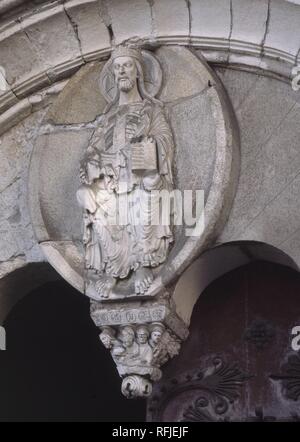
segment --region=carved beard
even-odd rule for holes
[[[119,90],[123,92],[128,92],[134,88],[135,82],[134,81],[127,78],[123,79],[119,79],[118,83],[119,87]]]

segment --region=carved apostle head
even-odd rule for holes
[[[153,344],[157,345],[160,343],[165,330],[165,328],[163,324],[157,323],[152,326],[151,333],[151,340]]]
[[[113,330],[107,328],[103,330],[99,337],[102,343],[105,347],[107,349],[112,349],[113,346],[113,342],[115,338]]]
[[[140,344],[144,344],[148,342],[149,334],[150,334],[147,328],[148,327],[143,326],[139,326],[137,329],[136,333],[137,335],[137,342]]]
[[[132,346],[134,342],[135,336],[135,334],[133,328],[129,326],[125,326],[121,331],[120,334],[120,338],[125,348],[128,348]]]

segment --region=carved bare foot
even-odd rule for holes
[[[147,291],[151,284],[153,280],[153,273],[151,269],[145,267],[141,267],[143,268],[139,268],[136,272],[135,279],[135,293],[138,294],[143,294]]]
[[[115,278],[108,276],[103,276],[101,280],[97,281],[97,283],[95,285],[96,290],[99,295],[100,298],[104,298],[105,299],[109,298],[110,295],[112,290],[116,284],[116,278]]]

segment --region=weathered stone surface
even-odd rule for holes
[[[232,45],[236,39],[236,41],[246,41],[253,44],[262,45],[266,31],[266,26],[268,14],[268,0],[232,0],[232,7],[233,21],[231,37]],[[251,51],[250,46],[249,49]]]
[[[56,97],[62,90],[68,81],[69,80],[63,80],[43,90],[21,100],[17,100],[15,104],[4,112],[0,114],[0,135],[1,135],[35,112],[42,110],[54,102]]]
[[[290,85],[268,77],[259,77],[253,74],[238,73],[245,80],[237,82],[237,72],[228,70],[226,75],[222,75],[222,80],[229,89],[230,95],[237,110],[237,115],[241,131],[241,170],[238,188],[232,210],[227,224],[219,240],[223,242],[239,240],[259,240],[281,248],[292,257],[297,257],[295,247],[289,238],[294,238],[300,228],[298,199],[299,189],[298,175],[300,168],[299,141],[300,134],[298,122],[300,117],[299,98],[297,93],[293,91]],[[248,91],[246,97],[243,96]]]
[[[299,26],[300,18],[300,10],[298,5],[286,2],[271,1],[270,8],[270,12],[268,22],[268,27],[264,44],[264,47],[276,47],[276,48],[294,56],[296,56],[299,50],[300,30]],[[274,51],[274,56],[277,56],[276,51]]]
[[[253,75],[253,73],[244,72],[242,73],[238,70],[232,69],[228,68],[219,68],[216,70],[219,77],[224,85],[225,85],[226,91],[234,108],[236,113],[242,105],[244,101],[251,93],[260,77],[259,75]]]
[[[177,185],[179,189],[184,190],[193,189],[204,190],[207,198],[210,189],[215,157],[216,139],[215,126],[215,122],[212,118],[211,96],[207,93],[203,93],[194,97],[180,102],[172,107],[170,111],[170,118],[177,148],[176,151],[175,161],[177,172]],[[185,173],[188,169],[189,173]]]
[[[20,24],[15,24],[12,35],[6,36],[2,36],[3,39],[0,44],[0,56],[1,64],[4,68],[6,73],[6,80],[11,87],[15,87],[17,84],[29,81],[34,77],[39,77],[44,85],[50,84],[49,80],[44,74],[41,79],[41,72],[44,72],[44,64],[39,55],[23,30]]]
[[[265,143],[271,135],[274,130],[290,111],[295,102],[292,96],[296,96],[290,85],[271,79],[262,76],[253,86],[237,112],[240,123],[242,138],[246,140],[249,147],[249,152]],[[253,131],[253,126],[256,129]]]
[[[255,84],[251,91],[240,105],[237,114],[241,131],[241,171],[238,189],[230,217],[232,221],[228,223],[224,231],[224,238],[237,238],[253,218],[257,216],[269,200],[273,198],[283,187],[286,179],[289,175],[281,169],[280,174],[278,168],[285,163],[291,171],[293,168],[296,172],[299,161],[296,154],[291,162],[290,157],[295,150],[296,137],[293,142],[294,132],[290,128],[296,124],[295,115],[297,119],[298,115],[289,114],[295,104],[293,97],[296,95],[288,85],[262,76]],[[245,77],[245,83],[241,85],[242,89],[247,89],[252,83],[251,74]],[[283,158],[282,151],[288,152],[290,148],[290,154]],[[295,128],[297,134],[299,129]],[[284,139],[283,134],[288,139]]]
[[[111,20],[111,24],[114,35],[115,44],[119,44],[129,39],[150,37],[152,32],[152,27],[151,10],[149,2],[146,0],[131,0],[129,5],[127,0],[109,0],[106,4],[106,9]]]
[[[53,81],[61,76],[61,65],[66,66],[62,69],[71,70],[83,63],[80,51],[79,43],[72,25],[62,5],[53,3],[42,8],[26,14],[16,22],[12,21],[7,23],[3,28],[0,28],[0,39],[2,39],[2,44],[0,44],[0,59],[6,61],[3,63],[6,70],[8,83],[13,87],[14,91],[18,96],[22,97],[32,91],[48,85]]]
[[[245,230],[240,236],[241,240],[251,239],[268,243],[276,246],[280,248],[281,244],[285,242],[297,232],[299,232],[299,217],[300,207],[299,200],[300,178],[299,173],[296,178],[278,194],[273,199],[269,201],[259,215],[247,226]]]
[[[189,18],[189,12],[187,3],[183,0],[164,0],[156,1],[150,2],[153,20],[153,27],[152,32],[157,37],[171,39],[174,37],[189,36],[190,27]]]
[[[69,62],[76,65],[76,60],[81,58],[79,42],[71,22],[62,5],[57,5],[51,11],[51,15],[46,12],[41,11],[42,27],[36,22],[36,18],[25,20],[23,26],[25,28],[27,37],[38,58],[42,61],[43,65],[46,70],[49,77],[53,80],[59,77],[59,69],[56,69],[60,64]]]
[[[162,101],[169,102],[198,94],[203,90],[214,84],[215,80],[208,70],[201,64],[199,63],[199,59],[189,51],[186,51],[185,48],[170,46],[172,47],[162,47],[155,52],[161,64],[164,74],[164,80],[163,87],[159,96]],[[187,69],[188,65],[189,72],[194,81],[186,82]]]
[[[65,3],[65,9],[73,27],[75,33],[77,37],[81,53],[86,61],[89,61],[94,59],[101,55],[102,50],[110,46],[110,38],[108,30],[101,17],[99,2],[90,0],[84,2],[81,0],[72,0]]]
[[[36,129],[39,125],[45,111],[42,111],[27,118],[25,122],[21,123],[1,137],[0,150],[0,240],[0,261],[12,260],[20,256],[29,261],[38,261],[43,259],[38,245],[34,237],[29,215],[27,200],[28,196],[27,189],[27,177],[32,146],[33,141],[36,135]]]
[[[81,240],[81,214],[77,205],[75,189],[79,187],[79,173],[80,163],[89,138],[91,134],[91,130],[81,130],[79,131],[66,131],[47,135],[44,146],[44,154],[39,167],[39,193],[42,217],[45,223],[49,238],[56,241],[61,240]]]
[[[191,21],[191,36],[199,37],[198,36],[215,39],[220,38],[228,38],[230,34],[231,24],[230,0],[190,0],[190,8],[192,20]]]
[[[269,15],[261,43],[256,43],[261,36],[261,27],[264,14],[255,19],[265,4],[265,0],[260,1],[257,8],[253,7],[254,1],[248,2],[213,0],[178,1],[178,6],[167,8],[169,0],[141,1],[72,0],[62,3],[60,1],[46,2],[32,9],[29,2],[14,20],[4,22],[0,29],[0,59],[5,61],[9,80],[16,88],[16,93],[22,97],[58,78],[68,76],[87,60],[91,60],[99,54],[110,52],[110,41],[117,43],[132,37],[156,43],[157,39],[169,42],[185,43],[189,37],[185,32],[187,11],[191,19],[187,21],[192,29],[191,37],[193,44],[199,44],[210,60],[225,63],[229,61],[263,68],[289,77],[299,46],[299,40],[297,33],[299,6],[290,2],[282,1],[271,2]],[[169,8],[169,14],[163,28],[161,24],[165,13]],[[98,6],[101,14],[98,27]],[[265,42],[263,50],[259,44]],[[244,39],[243,43],[238,43],[240,38]],[[87,19],[91,26],[86,27]],[[91,17],[90,11],[96,11]],[[55,26],[56,32],[51,32]]]
[[[262,202],[262,207],[275,196],[288,186],[300,171],[300,163],[299,144],[300,130],[299,125],[295,122],[299,121],[300,115],[300,104],[296,104],[281,123],[274,131],[270,140],[264,146],[262,150],[262,155],[256,159],[261,160],[265,168],[263,184],[264,188],[261,196]]]
[[[65,124],[84,123],[92,121],[99,115],[102,113],[106,103],[100,91],[99,80],[101,70],[103,66],[103,63],[96,62],[94,63],[90,63],[82,68],[71,80],[58,98],[55,104],[50,108],[46,118],[50,122],[61,125]]]

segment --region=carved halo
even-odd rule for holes
[[[141,51],[142,57],[142,65],[144,76],[144,82],[147,93],[152,97],[155,97],[159,92],[161,88],[162,84],[162,70],[159,62],[156,58],[151,52],[144,50]],[[111,58],[105,65],[101,73],[100,80],[99,82],[101,91],[104,97],[108,103],[111,103],[116,95],[116,85],[112,67],[113,60]]]

